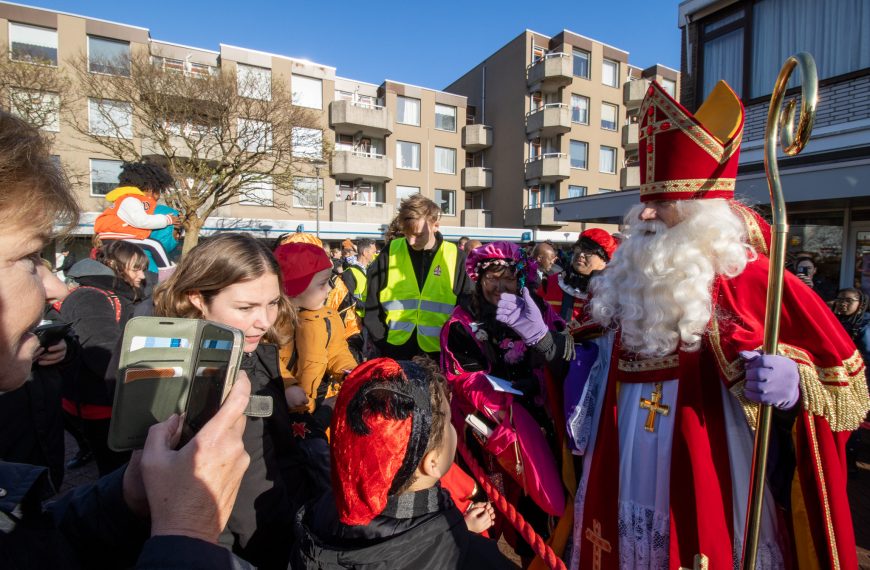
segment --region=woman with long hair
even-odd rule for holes
[[[273,415],[268,418],[248,418],[243,440],[252,462],[244,476],[232,514],[220,540],[222,544],[259,568],[286,568],[289,560],[293,515],[300,502],[308,499],[307,482],[292,434],[278,359],[278,347],[292,331],[295,312],[283,293],[281,271],[270,250],[251,236],[227,233],[206,239],[185,255],[172,276],[156,288],[154,295],[154,316],[206,319],[242,330],[244,337],[244,354],[241,367],[251,380],[251,393],[273,398]]]
[[[119,241],[107,244],[98,250],[95,260],[87,259],[79,261],[66,273],[76,286],[61,305],[60,320],[71,324],[81,349],[81,364],[78,375],[70,375],[64,383],[62,404],[65,412],[65,423],[83,435],[95,458],[100,476],[109,473],[125,463],[131,454],[112,451],[108,446],[107,441],[114,394],[114,373],[109,366],[118,349],[125,325],[143,298],[144,271],[149,261],[139,246]]]

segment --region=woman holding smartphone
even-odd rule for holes
[[[248,418],[243,440],[252,462],[243,478],[236,503],[220,542],[241,557],[262,569],[288,568],[293,518],[299,502],[307,499],[307,483],[290,429],[290,423],[279,366],[277,348],[292,329],[295,313],[282,291],[282,281],[280,269],[270,250],[252,237],[240,234],[222,234],[205,240],[184,256],[175,273],[154,291],[154,316],[206,319],[239,329],[244,334],[244,354],[241,367],[251,379],[252,393],[273,398],[273,415],[268,418]]]
[[[64,383],[62,404],[65,414],[65,422],[82,434],[93,453],[101,476],[108,474],[128,461],[130,453],[111,451],[107,443],[115,385],[107,380],[107,373],[126,324],[143,295],[141,290],[148,261],[143,251],[136,245],[117,240],[104,246],[96,253],[96,260],[86,259],[75,264],[66,275],[78,285],[64,300],[60,312],[60,320],[71,325],[81,349],[81,365],[77,375],[73,374]]]

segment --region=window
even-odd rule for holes
[[[601,146],[600,148],[599,163],[599,171],[603,173],[610,173],[615,174],[616,172],[617,149],[613,147]]]
[[[397,123],[419,126],[420,124],[420,100],[401,96],[397,96]]]
[[[406,141],[396,141],[397,168],[415,170],[420,170],[420,144]]]
[[[742,27],[715,36],[705,40],[703,45],[702,100],[706,98],[720,79],[724,79],[738,95],[743,93],[744,36]],[[706,28],[710,28],[709,24]]]
[[[272,147],[272,128],[270,123],[251,119],[239,118],[237,122],[238,136],[238,146],[249,152],[268,152]]]
[[[452,174],[456,174],[456,149],[435,146],[435,167],[434,169],[436,173]]]
[[[412,195],[420,193],[420,188],[411,186],[404,186],[396,185],[396,201],[397,203],[406,198]]]
[[[570,140],[570,164],[571,168],[584,169],[588,169],[588,163],[587,159],[588,155],[588,143],[580,141]]]
[[[677,97],[676,92],[676,81],[668,79],[663,78],[661,82],[662,87],[671,97],[675,98]]]
[[[293,127],[291,133],[292,156],[299,158],[316,159],[321,158],[322,152],[322,143],[323,133],[320,129],[316,129],[301,127]]]
[[[249,175],[249,179],[244,181],[240,187],[241,198],[238,204],[249,206],[273,206],[273,191],[274,189],[272,177],[267,175]]]
[[[616,189],[600,188],[598,190],[598,194],[602,194],[616,192]]]
[[[104,196],[119,185],[119,178],[123,162],[117,160],[95,159],[90,159],[91,196]]]
[[[617,131],[618,119],[617,120],[618,113],[618,106],[607,103],[602,103],[601,120],[601,128],[606,130]]]
[[[588,108],[589,110],[589,98],[581,95],[573,94],[571,96],[571,122],[589,125]]]
[[[10,45],[9,50],[11,59],[24,62],[56,66],[58,62],[57,57],[58,42],[57,35],[57,30],[48,28],[10,22],[9,27]]]
[[[96,37],[88,35],[88,64],[90,72],[124,76],[130,76],[130,46],[129,42]]]
[[[568,185],[568,198],[573,198],[582,197],[586,196],[587,192],[587,186],[582,186]]]
[[[313,177],[294,177],[294,186],[292,202],[293,207],[311,209],[323,209],[323,185],[321,179]]]
[[[456,132],[456,107],[438,104],[435,104],[435,127],[436,129],[445,131]]]
[[[239,63],[237,66],[237,87],[239,96],[251,99],[266,100],[271,100],[271,70],[266,68],[256,67]]]
[[[440,205],[443,214],[447,216],[456,216],[456,211],[455,206],[456,192],[452,190],[446,190],[436,189],[434,192],[434,202]]]
[[[543,184],[539,186],[534,186],[529,188],[529,207],[534,208],[551,207],[557,198],[557,187],[553,184]]]
[[[573,76],[589,79],[589,66],[590,56],[589,52],[577,49],[573,49]]]
[[[320,79],[294,74],[291,79],[291,86],[293,94],[293,101],[294,105],[316,109],[322,109],[322,80]]]
[[[617,87],[619,79],[619,63],[612,60],[604,59],[602,65],[602,80],[603,84],[613,87]]]
[[[59,118],[60,96],[56,93],[22,89],[10,88],[10,110],[15,114],[38,128],[48,131],[59,132]]]
[[[132,123],[132,105],[126,102],[100,99],[89,99],[89,130],[93,135],[108,136],[120,138],[132,138],[133,134]]]

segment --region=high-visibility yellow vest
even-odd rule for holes
[[[440,352],[440,333],[443,326],[448,320],[456,304],[457,298],[453,290],[458,252],[457,245],[443,241],[434,256],[422,290],[418,285],[405,237],[390,241],[387,278],[385,287],[380,291],[379,300],[386,314],[387,343],[398,346],[407,343],[416,327],[419,347],[426,352]]]
[[[359,317],[363,318],[365,314],[363,306],[366,299],[367,285],[367,277],[365,272],[359,266],[351,265],[347,269],[353,273],[356,283],[355,289],[351,293],[357,302],[356,308],[356,312]]]

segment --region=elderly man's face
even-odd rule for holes
[[[653,201],[646,203],[645,208],[640,212],[639,220],[648,221],[657,220],[663,222],[668,228],[673,227],[682,221],[680,215],[679,210],[675,201]]]

